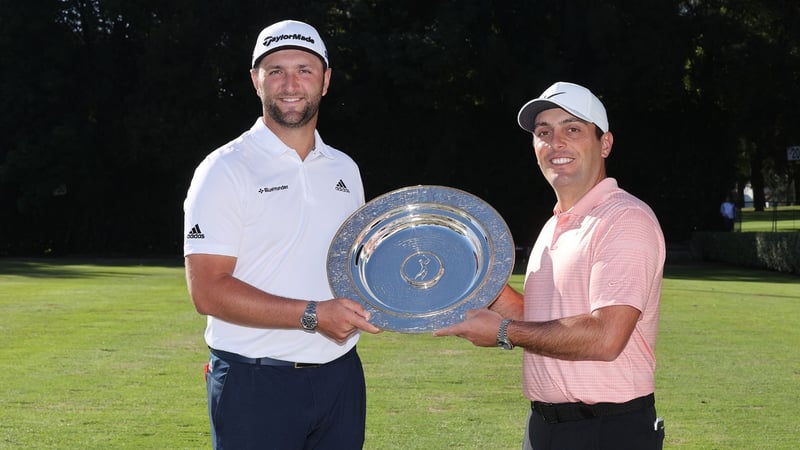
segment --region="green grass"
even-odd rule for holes
[[[796,419],[798,393],[800,389],[800,278],[769,272],[745,270],[736,267],[687,265],[667,267],[662,296],[662,311],[657,356],[657,396],[659,412],[667,421],[667,445],[673,447],[707,449],[797,449],[800,425]]]
[[[187,449],[210,448],[202,368],[207,354],[202,339],[205,319],[195,313],[187,294],[180,265],[104,261],[0,260],[0,372],[4,383],[0,395],[0,448],[119,449]],[[714,265],[669,266],[665,279],[658,349],[657,403],[667,425],[666,448],[707,449],[795,449],[800,428],[795,417],[797,394],[800,390],[800,294],[797,277]],[[359,347],[364,363],[368,387],[367,449],[518,449],[521,441],[528,404],[520,390],[521,352],[476,348],[464,340],[387,332],[363,337]],[[520,288],[522,276],[514,275],[511,283]]]
[[[768,208],[763,211],[754,211],[753,207],[741,209],[741,220],[737,221],[735,228],[737,231],[750,232],[764,232],[779,231],[781,232],[800,231],[800,206],[781,206],[777,208],[772,207]]]
[[[4,374],[2,396],[4,408],[0,408],[0,448],[202,448],[208,441],[202,415],[204,409],[201,340],[203,321],[190,307],[181,268],[137,265],[79,264],[0,260],[0,336],[4,343],[0,352],[0,373]]]

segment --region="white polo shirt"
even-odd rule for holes
[[[214,151],[197,167],[184,204],[184,254],[216,254],[236,257],[235,277],[268,293],[297,299],[323,301],[333,297],[327,278],[326,261],[330,243],[339,227],[364,201],[364,192],[358,167],[350,157],[324,143],[315,130],[315,148],[304,161],[269,130],[260,117],[252,128],[233,141]],[[358,340],[358,333],[343,344],[338,344],[321,334],[295,330],[254,328],[232,324],[208,315],[205,339],[210,347],[255,358],[266,357],[300,362],[323,363],[337,358],[352,348]]]

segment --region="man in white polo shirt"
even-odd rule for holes
[[[529,257],[523,297],[508,286],[489,309],[468,312],[466,321],[436,332],[437,336],[454,335],[463,337],[480,346],[499,346],[510,351],[515,346],[523,347],[523,391],[532,404],[526,445],[539,449],[661,449],[664,437],[663,422],[657,418],[654,400],[655,378],[655,350],[665,251],[664,237],[655,214],[645,203],[618,187],[616,180],[607,176],[604,163],[611,151],[613,140],[603,103],[587,89],[572,83],[557,82],[521,108],[517,123],[531,134],[539,168],[558,198],[553,215],[543,228]]]
[[[184,250],[188,290],[198,312],[208,316],[205,339],[211,351],[206,379],[213,447],[217,448],[362,448],[364,437],[366,390],[361,362],[355,350],[360,330],[377,333],[362,305],[349,299],[333,298],[326,272],[327,249],[340,224],[365,201],[359,168],[348,156],[324,143],[316,130],[320,102],[329,87],[331,73],[326,48],[316,29],[305,23],[285,20],[265,28],[258,37],[252,57],[251,80],[262,105],[262,115],[247,132],[213,152],[197,167],[185,201]]]

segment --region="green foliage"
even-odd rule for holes
[[[468,190],[492,203],[507,220],[518,243],[531,241],[530,232],[547,216],[554,197],[538,173],[528,138],[514,123],[519,106],[558,79],[587,84],[605,100],[616,139],[609,169],[623,187],[650,203],[662,219],[667,238],[686,239],[691,231],[715,228],[714,206],[736,181],[736,164],[749,165],[756,185],[760,169],[797,178],[786,166],[781,151],[800,137],[792,126],[799,118],[792,100],[799,96],[800,44],[797,2],[759,0],[661,1],[643,8],[637,1],[454,2],[450,0],[420,1],[307,0],[195,1],[45,0],[34,2],[0,0],[0,95],[0,209],[0,255],[78,254],[129,255],[178,254],[181,243],[181,205],[195,165],[210,151],[240,134],[260,113],[247,72],[252,41],[263,25],[292,16],[315,24],[327,38],[334,71],[332,84],[323,106],[319,129],[327,142],[350,153],[360,165],[369,197],[412,184],[443,184]]]
[[[694,256],[705,260],[722,262],[744,267],[766,269],[796,274],[800,273],[800,211],[800,207],[795,206],[791,207],[782,206],[763,211],[756,211],[751,208],[745,208],[740,211],[737,220],[734,233],[718,232],[697,232],[693,234],[691,243]]]
[[[692,243],[693,251],[704,260],[729,263],[738,266],[766,269],[789,273],[800,274],[800,232],[774,232],[768,233],[762,232],[740,233],[698,232],[693,234]]]

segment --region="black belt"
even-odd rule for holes
[[[338,358],[327,363],[311,363],[293,362],[265,357],[257,358],[250,358],[238,354],[210,348],[210,352],[219,358],[228,362],[232,362],[253,365],[287,367],[300,368],[314,368],[330,364],[353,357],[356,353],[356,349],[354,346],[350,351]]]
[[[655,405],[654,394],[649,395],[637,398],[624,403],[607,403],[587,404],[579,402],[577,403],[561,403],[555,404],[536,401],[531,402],[532,409],[540,414],[547,423],[555,423],[575,421],[597,417],[618,415],[638,411]]]

